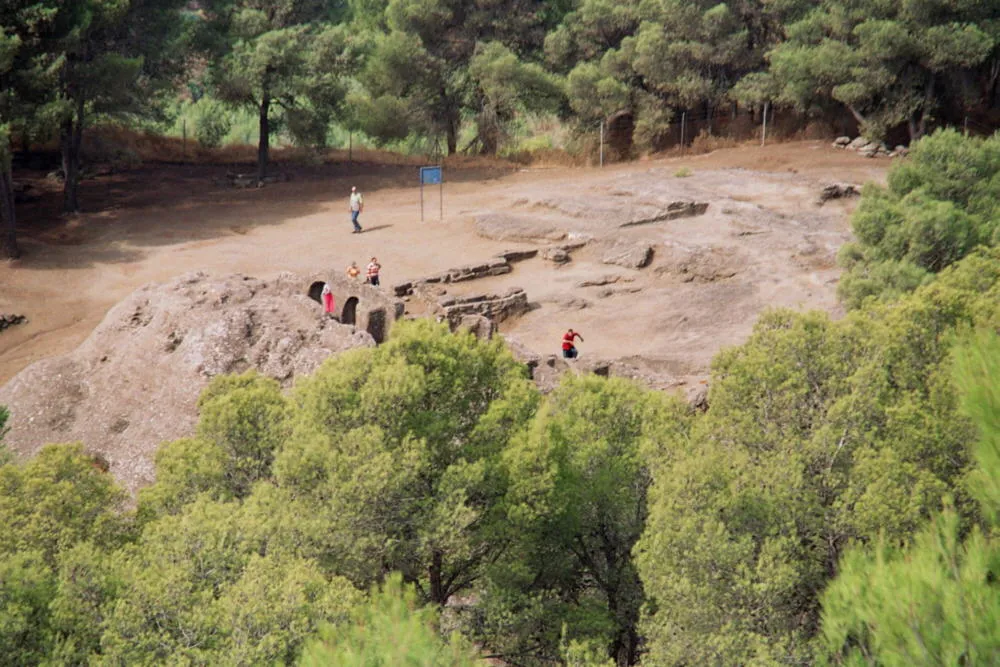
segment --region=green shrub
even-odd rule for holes
[[[0,467],[11,460],[11,455],[4,442],[4,437],[10,428],[5,425],[9,419],[9,412],[6,407],[0,405]]]
[[[349,667],[380,667],[392,665],[406,665],[416,667],[472,667],[485,664],[477,659],[473,647],[455,633],[446,641],[439,635],[436,609],[420,606],[416,592],[412,585],[404,584],[399,573],[390,576],[381,587],[373,587],[367,602],[359,605],[350,622],[337,626],[329,626],[322,630],[319,638],[307,646],[299,663],[303,667],[324,667],[330,665]]]
[[[226,106],[217,100],[204,98],[194,105],[194,112],[195,123],[194,136],[204,148],[215,148],[221,145],[224,139],[231,129],[232,125],[230,114]]]

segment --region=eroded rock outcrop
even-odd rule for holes
[[[310,278],[285,273],[272,282],[241,275],[218,277],[197,273],[141,288],[110,310],[104,320],[75,351],[30,365],[0,389],[0,402],[11,410],[10,432],[4,441],[18,453],[30,455],[49,442],[80,442],[106,459],[117,478],[133,492],[154,479],[153,457],[161,442],[191,435],[197,420],[196,400],[213,376],[255,369],[289,387],[296,378],[311,373],[332,353],[376,344],[369,332],[336,322],[307,293]]]
[[[653,249],[651,245],[647,243],[635,243],[631,244],[619,243],[610,247],[604,255],[601,261],[605,264],[611,264],[633,269],[640,269],[645,267],[649,264],[653,257]]]

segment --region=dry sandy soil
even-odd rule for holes
[[[212,183],[226,168],[160,166],[86,181],[81,195],[86,214],[68,220],[57,217],[58,201],[54,194],[20,209],[30,228],[22,237],[24,258],[0,264],[0,312],[24,313],[30,321],[0,333],[0,386],[33,362],[77,348],[115,304],[141,286],[195,270],[217,275],[241,273],[269,280],[284,271],[308,274],[380,257],[384,284],[389,285],[491,257],[503,249],[545,246],[549,241],[486,238],[477,233],[477,216],[508,215],[527,225],[591,239],[591,244],[570,253],[573,260],[560,266],[538,258],[519,263],[510,275],[451,286],[456,294],[520,285],[538,307],[520,319],[504,323],[500,329],[540,353],[557,352],[561,332],[569,325],[585,335],[581,354],[609,359],[638,357],[653,370],[684,375],[703,373],[717,349],[744,340],[761,309],[771,306],[835,310],[836,250],[849,234],[849,201],[816,205],[819,190],[828,183],[882,180],[890,163],[832,149],[826,142],[800,142],[763,148],[748,146],[701,155],[586,169],[446,169],[443,221],[437,219],[437,191],[428,190],[428,220],[420,221],[415,168],[358,164],[295,169],[293,181],[251,190],[228,189]],[[679,199],[709,202],[704,215],[620,228],[631,211]],[[611,244],[649,244],[654,250],[651,265],[637,270],[601,263]],[[346,197],[353,183],[366,194],[365,234],[351,235]],[[618,282],[603,286],[577,287],[581,281],[616,275]],[[673,176],[682,165],[693,172],[687,179]]]

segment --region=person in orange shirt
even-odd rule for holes
[[[571,359],[577,358],[578,352],[574,343],[575,339],[579,338],[580,341],[583,342],[583,337],[579,333],[575,332],[571,329],[570,329],[563,335],[562,342],[562,354],[564,358]]]
[[[357,279],[360,274],[360,270],[356,263],[357,262],[351,262],[350,266],[347,268],[346,273],[347,277],[353,280]]]

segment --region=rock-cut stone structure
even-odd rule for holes
[[[303,280],[303,293],[318,303],[322,303],[322,292],[324,283],[329,284],[334,297],[335,317],[343,324],[352,325],[361,330],[367,331],[378,344],[387,340],[392,323],[402,318],[405,311],[405,304],[392,294],[389,286],[375,287],[364,283],[361,279],[353,280],[337,272],[320,272],[311,275]]]

